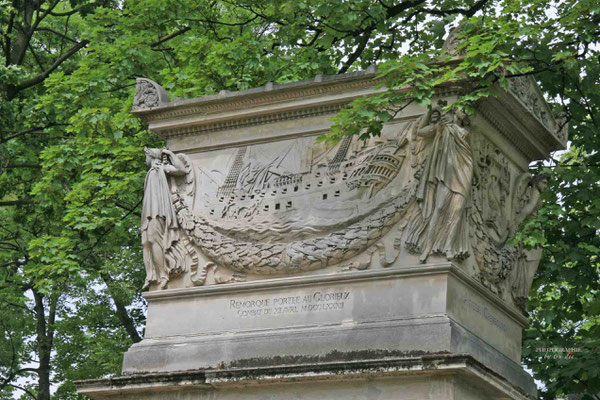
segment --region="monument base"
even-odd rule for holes
[[[83,381],[78,383],[79,392],[94,398],[179,399],[304,398],[487,399],[516,399],[535,398],[536,388],[533,380],[520,366],[521,331],[527,319],[490,292],[451,262],[289,278],[150,292],[145,294],[148,304],[148,321],[143,341],[132,346],[124,356],[123,376],[101,381]]]
[[[533,395],[525,392],[468,355],[426,355],[421,357],[391,358],[373,360],[303,364],[264,368],[245,368],[200,370],[181,372],[141,374],[98,380],[77,381],[78,392],[94,399],[175,399],[179,400],[206,399],[216,400],[275,399],[337,399],[454,400],[533,399]]]

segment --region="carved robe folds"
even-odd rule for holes
[[[467,225],[463,223],[467,201],[471,188],[473,170],[472,153],[467,141],[468,131],[462,126],[467,117],[460,112],[460,121],[451,113],[444,116],[441,123],[435,122],[419,130],[419,136],[424,136],[423,140],[427,142],[423,151],[427,154],[416,195],[419,208],[416,215],[412,217],[407,244],[413,251],[421,251],[420,260],[424,263],[430,254],[445,255],[449,260],[464,258],[469,254]],[[441,111],[437,109],[432,112],[441,116]]]
[[[144,186],[144,196],[143,200],[141,230],[144,249],[144,261],[147,273],[145,286],[160,282],[161,287],[165,287],[170,276],[179,274],[190,269],[186,251],[181,244],[181,231],[177,219],[177,215],[171,199],[171,193],[168,176],[182,175],[187,173],[179,160],[173,164],[169,161],[169,157],[176,157],[173,153],[164,150],[154,149],[146,149],[146,155],[147,163],[151,166],[147,173]]]

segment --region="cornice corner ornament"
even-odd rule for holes
[[[567,132],[566,125],[557,123],[550,109],[533,78],[530,76],[520,76],[511,78],[507,80],[508,88],[509,92],[513,94],[525,107],[528,111],[540,121],[544,127],[564,145],[567,141]]]
[[[135,112],[146,111],[170,102],[170,99],[166,91],[158,83],[146,78],[136,78],[136,89],[133,101],[132,111]]]

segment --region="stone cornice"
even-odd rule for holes
[[[171,102],[161,86],[147,79],[139,80],[147,86],[138,88],[146,90],[136,94],[138,100],[132,112],[149,123],[150,130],[166,139],[170,139],[245,128],[274,123],[335,114],[354,100],[363,96],[385,91],[382,78],[378,78],[375,69],[335,76],[318,76],[311,80],[281,84],[270,83],[262,87],[236,92],[222,92],[216,95],[184,100],[179,98]],[[498,84],[495,88],[499,95],[479,101],[477,108],[481,115],[529,160],[545,159],[551,151],[566,148],[566,129],[560,129],[541,93],[531,78],[511,78],[508,90],[502,89]],[[449,97],[461,95],[468,89],[467,83],[436,87],[436,96]],[[139,101],[152,87],[157,88],[156,97],[150,93],[147,97],[156,101]]]
[[[192,136],[205,133],[234,129],[238,129],[282,121],[294,120],[323,115],[334,115],[354,100],[366,95],[374,94],[385,89],[376,90],[373,86],[376,81],[372,81],[358,92],[334,93],[330,99],[322,100],[317,98],[301,99],[291,99],[287,102],[262,103],[248,108],[241,107],[223,112],[215,112],[211,114],[197,114],[193,117],[181,118],[175,117],[169,120],[159,120],[150,122],[149,128],[158,135],[166,139],[187,136]],[[465,90],[459,87],[441,87],[436,90],[436,97],[460,95]]]
[[[382,79],[375,79],[376,73],[374,69],[349,74],[329,76],[317,76],[313,79],[304,81],[283,84],[269,83],[260,87],[237,92],[223,91],[216,95],[206,96],[193,99],[176,99],[170,102],[165,102],[155,107],[142,110],[134,108],[131,112],[148,122],[166,120],[200,114],[205,115],[253,107],[333,93],[364,89],[376,86],[381,83]]]
[[[164,131],[159,128],[154,129],[155,132],[166,138],[190,136],[211,132],[229,129],[238,129],[281,121],[298,119],[329,114],[334,114],[340,111],[344,105],[348,104],[349,101],[342,103],[317,105],[317,106],[299,109],[286,110],[250,116],[243,116],[225,120],[211,122],[185,127],[165,129]]]
[[[383,83],[383,79],[378,78],[373,69],[360,72],[331,76],[318,76],[312,80],[282,84],[268,84],[262,87],[236,92],[226,92],[216,95],[192,99],[161,102],[158,106],[143,109],[135,108],[131,111],[148,123],[151,131],[166,139],[189,136],[218,131],[243,128],[276,122],[337,113],[355,99],[387,90],[385,87],[378,87]],[[450,96],[462,94],[465,90],[462,85],[436,87],[436,96]]]
[[[529,141],[525,140],[523,135],[519,133],[520,129],[516,128],[512,122],[506,119],[499,117],[496,108],[492,107],[488,104],[479,104],[477,108],[477,112],[484,119],[515,147],[513,148],[529,160],[533,160],[546,157],[540,149],[535,147]]]
[[[490,97],[479,102],[476,106],[478,113],[499,132],[513,145],[515,150],[526,156],[527,160],[537,160],[546,158],[551,151],[562,149],[566,147],[566,130],[558,131],[558,125],[551,114],[547,115],[544,122],[511,91],[503,91],[498,86],[497,90],[499,94],[497,97]],[[544,107],[548,105],[543,103]]]

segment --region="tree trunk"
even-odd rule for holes
[[[115,292],[113,285],[113,280],[111,276],[105,273],[102,273],[101,276],[103,280],[107,286],[108,292],[111,296],[116,308],[116,313],[121,323],[130,337],[133,343],[137,343],[142,340],[136,328],[135,324],[133,320],[130,316],[126,308],[126,304],[123,302],[121,300]]]
[[[37,348],[39,361],[38,374],[38,400],[50,400],[50,366],[51,342],[47,335],[47,329],[46,318],[43,300],[44,296],[36,290],[32,289],[35,302],[35,312],[37,323],[36,331],[37,337]]]

